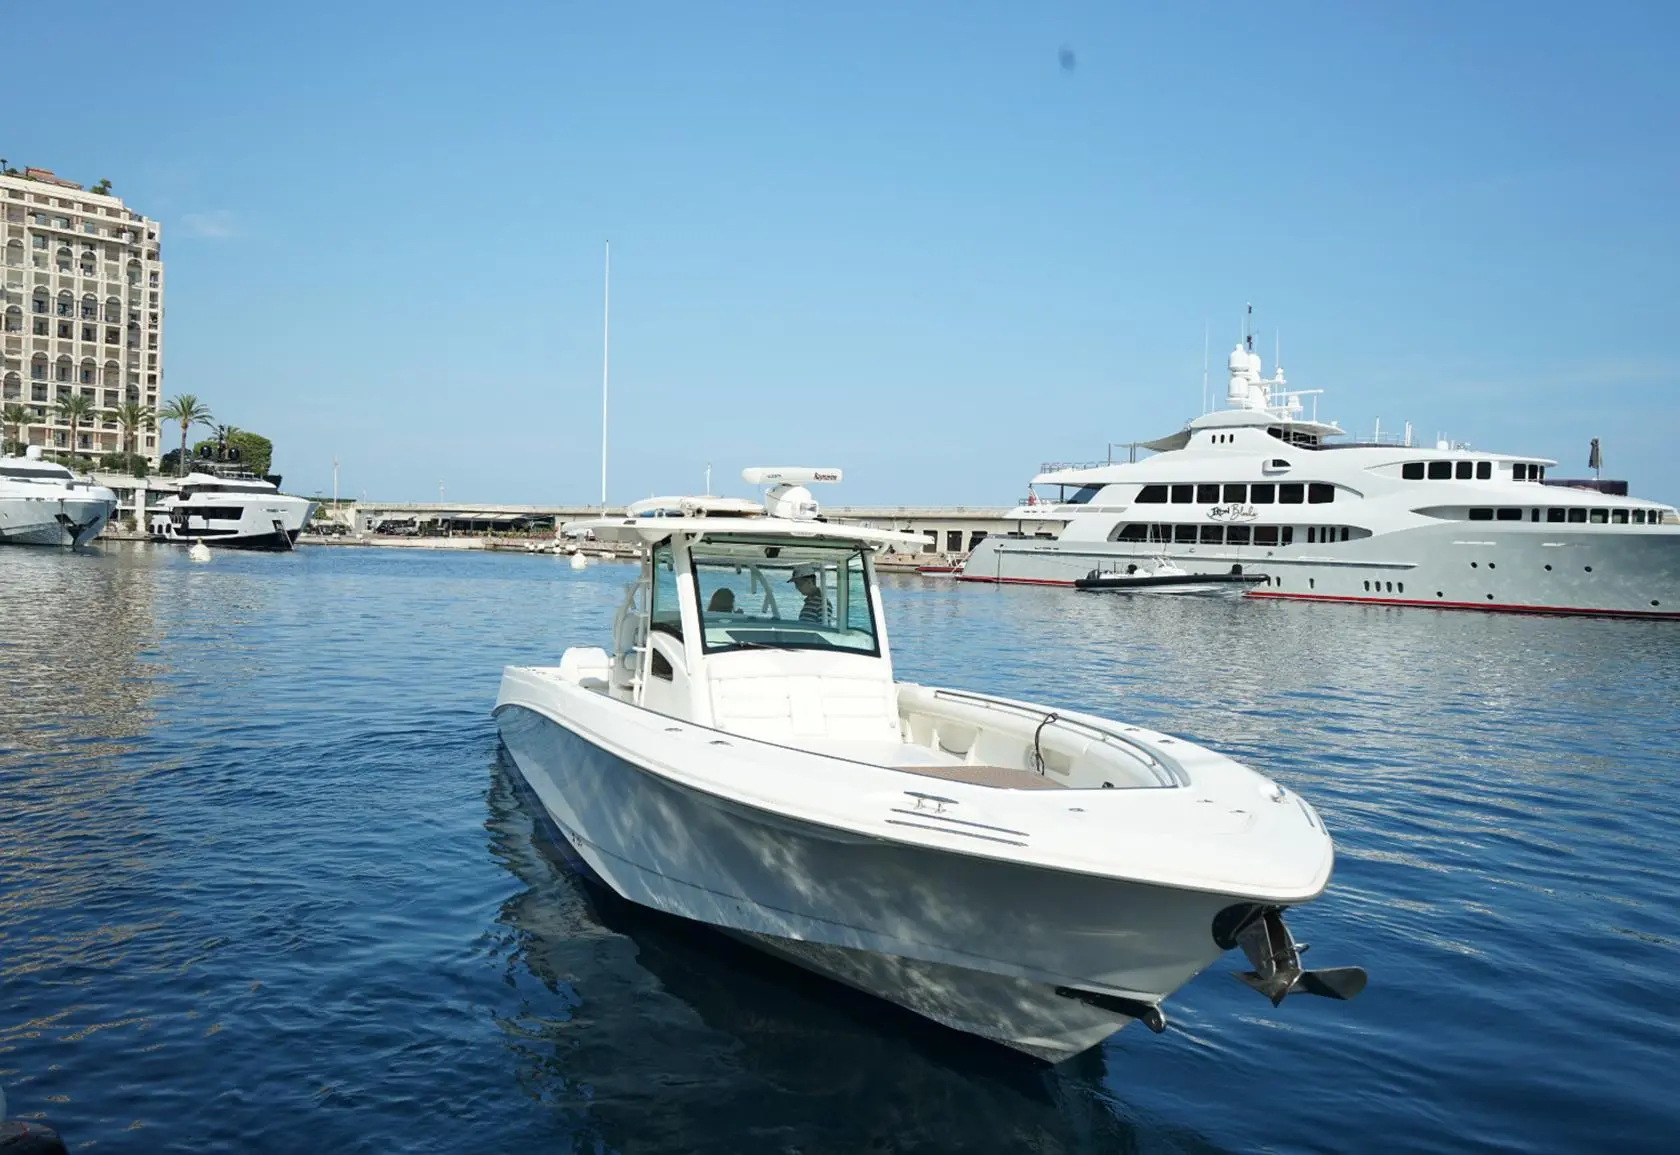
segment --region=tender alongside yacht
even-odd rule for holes
[[[653,498],[586,526],[601,540],[635,544],[642,564],[614,620],[612,649],[571,647],[555,667],[505,669],[494,715],[514,763],[588,870],[626,899],[717,928],[778,956],[951,1026],[1054,1062],[1087,1049],[1136,1018],[1163,1030],[1162,1001],[1226,951],[1240,947],[1254,968],[1242,977],[1276,1004],[1294,990],[1347,999],[1366,983],[1357,967],[1305,972],[1281,912],[1321,895],[1332,873],[1333,842],[1313,807],[1289,789],[1211,750],[1145,728],[1043,705],[895,680],[872,553],[923,539],[895,531],[820,521],[806,483],[839,480],[838,470],[745,470],[748,483],[772,485],[764,504],[721,498]]]
[[[68,468],[43,459],[41,446],[28,446],[23,457],[0,457],[0,543],[80,547],[90,542],[100,533],[118,506],[115,494],[109,489],[78,478]]]
[[[1228,572],[1190,572],[1160,557],[1151,562],[1130,563],[1110,569],[1095,569],[1073,583],[1077,589],[1094,592],[1240,597],[1250,589],[1269,580],[1266,574],[1244,573],[1240,565],[1233,565]]]
[[[239,469],[205,466],[206,472],[194,471],[183,479],[178,492],[160,503],[151,514],[149,532],[156,541],[199,542],[218,548],[290,550],[314,511],[315,502],[281,493],[274,483]]]
[[[1281,369],[1267,380],[1250,341],[1230,354],[1227,408],[1198,417],[1177,433],[1140,446],[1154,453],[1141,460],[1088,466],[1049,466],[1031,481],[1029,499],[1009,515],[1020,531],[980,541],[958,575],[961,580],[1072,585],[1090,573],[1161,556],[1187,571],[1262,571],[1270,577],[1249,596],[1680,619],[1680,520],[1669,505],[1627,497],[1625,483],[1557,480],[1546,475],[1557,463],[1536,457],[1489,453],[1443,442],[1432,447],[1343,441],[1343,429],[1304,413],[1303,391],[1288,391]]]

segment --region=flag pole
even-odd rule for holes
[[[601,506],[604,513],[607,507],[608,414],[610,303],[610,240],[605,242],[603,298],[603,372],[602,395],[601,497]]]

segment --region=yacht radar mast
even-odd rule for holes
[[[839,483],[842,479],[842,471],[838,469],[802,467],[750,467],[742,470],[742,479],[750,485],[768,485],[764,500],[765,511],[769,516],[798,520],[815,520],[818,515],[818,504],[806,486],[812,483]]]

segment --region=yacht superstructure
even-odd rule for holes
[[[1070,585],[1092,571],[1160,557],[1191,571],[1260,570],[1269,577],[1248,596],[1680,619],[1680,520],[1669,505],[1627,497],[1624,483],[1549,479],[1556,462],[1538,457],[1483,452],[1441,441],[1433,447],[1346,441],[1343,429],[1304,410],[1305,391],[1290,391],[1280,369],[1267,379],[1250,341],[1231,352],[1226,408],[1200,416],[1172,435],[1139,446],[1153,453],[1141,460],[1084,466],[1048,466],[1031,481],[1030,497],[1010,514],[1020,531],[980,541],[959,575],[960,580]]]
[[[243,471],[224,469],[214,473],[194,472],[185,477],[177,494],[163,501],[151,516],[150,533],[158,540],[184,542],[202,541],[206,545],[224,548],[290,550],[314,510],[314,501],[280,493],[276,484]]]
[[[44,460],[39,446],[28,447],[25,456],[0,458],[0,543],[81,547],[97,536],[117,507],[117,499],[111,490],[77,478],[67,467]]]

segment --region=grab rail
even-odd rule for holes
[[[945,698],[1015,713],[1020,716],[1038,720],[1040,731],[1046,726],[1066,726],[1094,735],[1098,740],[1123,747],[1124,751],[1145,762],[1162,786],[1190,786],[1189,776],[1180,765],[1139,742],[1107,729],[1064,716],[1057,712],[1033,708],[1006,700],[957,690],[934,689],[934,699]]]

